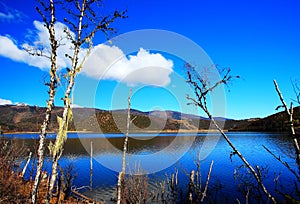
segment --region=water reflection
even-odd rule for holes
[[[153,173],[164,169],[169,167],[178,161],[190,148],[194,141],[195,136],[179,136],[173,135],[163,136],[149,137],[149,140],[145,140],[145,136],[144,135],[140,141],[136,135],[134,138],[129,138],[128,146],[127,163],[126,167],[128,172],[138,165],[147,173]],[[91,140],[93,143],[94,155],[95,155],[94,159],[102,165],[112,170],[117,172],[121,170],[122,159],[123,153],[122,153],[124,138],[97,138],[89,139],[84,138],[80,139],[82,144],[88,152],[90,150],[90,146]]]
[[[127,168],[128,173],[138,162],[147,173],[157,172],[150,175],[150,185],[154,185],[157,180],[165,180],[167,175],[174,173],[175,167],[179,172],[178,176],[181,188],[186,189],[189,172],[197,168],[196,163],[200,156],[201,164],[201,172],[206,176],[211,160],[215,161],[212,173],[212,185],[216,184],[221,182],[224,187],[222,191],[223,195],[234,198],[244,199],[237,190],[238,182],[232,177],[236,167],[242,164],[239,158],[235,156],[230,158],[231,149],[222,138],[219,141],[219,136],[214,134],[209,135],[202,133],[200,134],[163,134],[152,138],[150,134],[143,135],[143,140],[139,140],[137,137],[129,138]],[[62,165],[69,163],[73,163],[78,176],[75,181],[75,185],[81,186],[85,185],[89,185],[89,154],[91,141],[93,142],[94,156],[94,175],[93,182],[95,190],[93,192],[93,196],[109,199],[114,196],[116,183],[117,173],[121,168],[121,163],[124,135],[70,134],[64,149],[64,153],[60,163]],[[292,188],[289,184],[295,180],[292,174],[281,164],[273,157],[263,149],[262,145],[266,146],[277,155],[280,155],[282,159],[293,166],[294,160],[293,145],[291,139],[286,136],[288,135],[263,133],[228,133],[229,137],[236,146],[249,161],[253,165],[263,166],[267,165],[269,169],[268,175],[264,182],[273,194],[274,192],[274,172],[281,173],[279,181],[286,189]],[[32,150],[38,140],[31,139],[33,135],[22,135],[17,142],[25,142]],[[50,164],[46,164],[46,169],[48,169]],[[145,140],[148,135],[150,139]],[[218,141],[215,146],[216,139]],[[18,135],[13,136],[18,138]]]

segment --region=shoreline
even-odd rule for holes
[[[192,130],[180,129],[178,130],[164,130],[160,131],[156,130],[139,131],[133,131],[129,133],[142,133],[140,134],[149,133],[215,133],[219,131],[217,130]],[[121,132],[113,133],[115,132],[109,132],[103,133],[103,132],[85,131],[68,131],[68,133],[82,133],[95,134],[99,133],[100,134],[125,134]],[[7,132],[3,133],[3,135],[14,134],[40,134],[40,132],[28,132],[24,131],[26,132]],[[50,131],[52,132],[47,132],[47,134],[56,134],[56,132]],[[224,132],[228,132],[228,130],[223,130]]]

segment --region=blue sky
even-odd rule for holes
[[[199,45],[205,51],[212,61],[222,67],[230,67],[233,74],[240,75],[241,79],[234,81],[230,87],[230,92],[226,90],[226,117],[237,119],[256,117],[263,117],[275,113],[275,109],[280,102],[274,88],[272,80],[276,79],[287,101],[294,97],[290,79],[300,79],[299,69],[300,65],[300,2],[295,0],[281,1],[277,0],[249,1],[209,1],[197,0],[190,1],[158,0],[144,1],[127,0],[121,1],[106,1],[107,11],[117,8],[121,9],[128,9],[128,19],[118,21],[114,24],[119,34],[144,29],[160,29],[177,33],[189,39]],[[146,78],[141,73],[139,77],[131,78],[122,84],[119,77],[118,66],[111,70],[118,73],[110,73],[99,82],[99,78],[93,68],[81,74],[77,80],[82,83],[75,87],[75,93],[81,93],[82,95],[75,97],[75,104],[82,106],[95,106],[102,109],[121,108],[126,108],[126,96],[130,85],[135,87],[131,107],[145,111],[153,109],[168,109],[200,114],[194,107],[183,107],[185,102],[181,94],[185,95],[185,88],[180,87],[181,93],[177,95],[174,86],[174,80],[183,76],[182,60],[168,53],[136,50],[136,53],[129,53],[134,59],[126,58],[119,67],[135,67],[137,63],[142,64],[144,59],[149,59],[160,64],[165,64],[167,68],[156,76],[149,74],[150,79]],[[0,62],[1,76],[0,103],[24,103],[32,105],[45,106],[47,98],[46,87],[42,84],[47,78],[47,63],[42,66],[40,61],[36,61],[16,52],[3,42],[9,38],[20,50],[23,43],[32,43],[37,39],[38,22],[42,20],[35,10],[36,1],[31,0],[0,1],[0,38]],[[100,34],[95,36],[95,45],[105,42],[104,36]],[[116,46],[115,49],[106,48],[114,53],[129,54]],[[59,99],[64,89],[60,87],[55,105],[62,105]],[[162,86],[156,87],[149,86],[149,83],[159,84]],[[146,86],[135,86],[136,83],[141,83],[145,82]],[[171,80],[167,87],[166,83],[167,79]],[[90,101],[86,99],[93,96]],[[147,86],[146,80],[150,80]],[[119,96],[118,92],[124,94]]]

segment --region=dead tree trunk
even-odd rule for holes
[[[130,124],[130,115],[131,99],[132,89],[130,89],[128,97],[128,103],[127,118],[126,133],[124,142],[123,146],[123,150],[122,167],[122,171],[125,175],[126,161],[127,148],[129,132]]]
[[[193,65],[188,63],[184,66],[188,69],[187,73],[188,77],[187,83],[189,83],[194,90],[193,90],[195,94],[196,98],[188,96],[187,97],[188,100],[192,101],[190,104],[196,105],[202,109],[207,115],[211,121],[217,129],[221,134],[233,151],[242,161],[245,165],[250,171],[256,180],[259,186],[267,197],[269,199],[274,203],[277,203],[275,198],[269,193],[267,189],[262,182],[261,177],[250,164],[245,158],[238,150],[217,123],[211,114],[207,106],[207,95],[220,85],[229,83],[233,78],[239,78],[239,76],[230,76],[230,69],[227,69],[225,74],[220,80],[213,83],[209,80],[208,76],[200,76]]]
[[[122,195],[122,185],[124,182],[125,177],[126,161],[127,148],[129,132],[130,124],[131,120],[130,119],[130,113],[131,99],[132,89],[130,89],[128,97],[128,101],[127,118],[126,133],[123,146],[123,151],[122,164],[122,168],[121,172],[120,172],[118,177],[117,196],[117,204],[119,204],[121,203]]]
[[[227,136],[223,130],[219,127],[217,123],[211,115],[210,114],[208,115],[211,120],[215,126],[232,149],[234,153],[234,154],[238,155],[238,156],[243,162],[250,171],[256,180],[258,184],[264,193],[268,198],[268,199],[272,200],[273,203],[277,203],[276,199],[269,193],[267,189],[263,183],[261,179],[261,177],[255,170],[251,165],[245,158],[238,150]]]
[[[23,178],[26,171],[30,161],[31,160],[32,152],[30,152],[26,163],[22,171],[21,177],[22,176]]]
[[[91,141],[90,144],[90,189],[92,192],[93,182],[93,141]]]
[[[122,172],[123,171],[119,172],[118,176],[117,189],[117,204],[121,204],[122,190],[122,186],[123,176]]]
[[[195,173],[193,169],[190,174],[189,183],[189,192],[188,197],[189,203],[193,204],[191,203],[193,203],[193,194],[195,185],[194,181],[194,177]]]
[[[212,160],[211,164],[210,165],[209,172],[208,173],[206,182],[204,190],[202,194],[201,203],[203,202],[205,197],[206,197],[208,187],[211,174],[214,161]]]
[[[280,90],[276,81],[277,80],[273,80],[276,91],[279,97],[282,104],[282,106],[278,106],[284,108],[289,117],[289,123],[291,134],[291,138],[292,136],[295,151],[296,155],[296,160],[298,165],[299,171],[300,174],[300,153],[299,142],[299,138],[296,134],[294,129],[293,116],[293,106],[292,102],[290,105],[290,109],[287,105]]]

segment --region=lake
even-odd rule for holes
[[[245,203],[245,196],[242,191],[247,189],[248,185],[251,186],[251,178],[241,166],[243,162],[235,155],[231,155],[232,151],[223,138],[218,133],[163,133],[159,134],[151,133],[136,134],[130,134],[128,148],[126,173],[137,174],[139,169],[149,176],[149,189],[156,189],[160,182],[167,182],[175,171],[178,170],[178,184],[181,200],[185,200],[185,194],[188,188],[189,175],[192,170],[197,170],[197,161],[200,161],[200,166],[202,178],[202,183],[205,183],[211,161],[214,160],[209,187],[208,194],[215,202],[234,201],[238,199],[241,203]],[[90,146],[92,141],[93,149],[93,190],[82,190],[81,192],[97,200],[103,199],[109,204],[111,199],[115,197],[118,171],[122,170],[121,169],[124,134],[116,134],[75,133],[69,133],[60,164],[63,167],[69,164],[73,165],[77,176],[73,184],[78,187],[90,185]],[[294,176],[280,163],[261,146],[266,145],[276,155],[280,155],[281,159],[285,161],[293,167],[296,171],[294,151],[292,142],[287,135],[275,133],[243,132],[229,132],[228,135],[234,144],[253,166],[258,166],[262,169],[263,181],[271,193],[275,194],[275,186],[274,179],[278,177],[278,188],[283,192],[292,192],[295,188],[293,184],[294,180]],[[14,137],[19,142],[25,142],[29,148],[34,149],[34,145],[38,144],[38,134],[10,134],[5,136]],[[51,163],[48,159],[45,165],[45,170],[50,171]],[[260,199],[253,189],[250,193],[255,201],[256,196]],[[47,138],[54,138],[55,134],[49,134]],[[30,171],[27,171],[25,177],[29,178]]]

